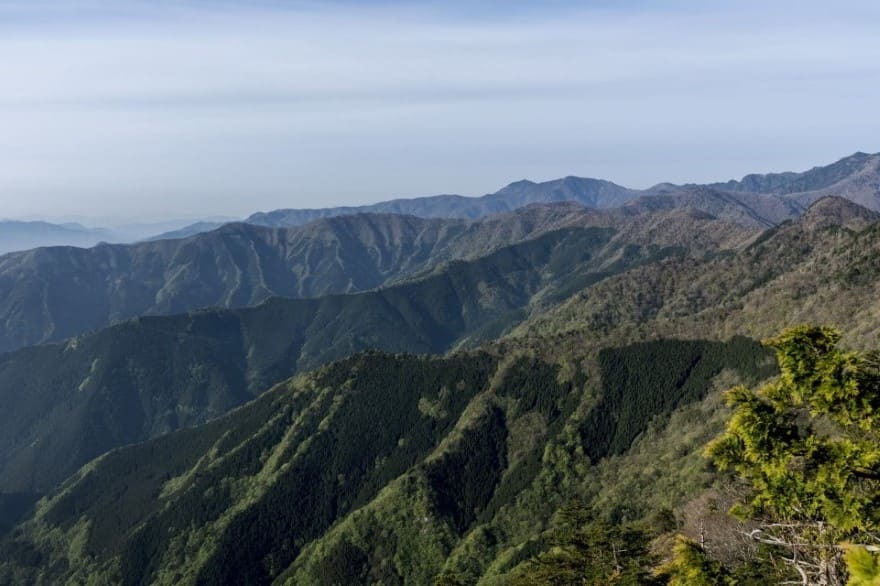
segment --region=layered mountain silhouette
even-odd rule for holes
[[[684,533],[692,516],[728,508],[708,499],[716,476],[699,454],[727,417],[719,392],[736,383],[755,384],[776,372],[768,351],[755,342],[788,326],[813,321],[839,326],[849,347],[872,347],[880,330],[880,213],[853,201],[875,197],[878,156],[859,153],[828,167],[796,173],[748,176],[741,181],[707,186],[660,185],[647,192],[623,194],[616,186],[561,181],[539,197],[561,197],[559,203],[532,205],[478,219],[361,214],[319,219],[300,227],[269,227],[240,223],[185,239],[88,249],[48,248],[0,257],[7,350],[36,341],[64,340],[10,351],[0,356],[0,533],[0,583],[75,583],[168,584],[509,583],[535,554],[554,548],[558,515],[575,500],[589,509],[596,527],[660,526],[663,518]],[[541,184],[510,185],[509,201],[526,202]],[[599,206],[619,196],[624,205],[599,210],[565,199],[575,193]],[[27,339],[16,329],[38,323]]]
[[[608,519],[638,514],[643,501],[627,491],[639,486],[648,500],[669,483],[682,499],[704,490],[712,476],[694,465],[704,438],[713,436],[720,422],[713,380],[755,382],[773,374],[772,359],[756,342],[735,335],[726,342],[664,338],[667,327],[689,337],[701,328],[763,331],[802,316],[780,315],[773,324],[740,319],[754,311],[734,299],[758,298],[778,310],[784,301],[775,285],[781,279],[805,279],[792,293],[808,298],[801,310],[816,318],[838,310],[839,297],[823,295],[822,289],[849,290],[869,301],[875,283],[858,283],[851,272],[864,262],[840,251],[876,251],[880,245],[875,214],[840,198],[827,198],[814,203],[802,219],[779,226],[735,254],[704,258],[675,258],[631,268],[587,288],[577,298],[580,311],[598,310],[597,297],[617,323],[580,327],[576,346],[557,330],[542,332],[523,324],[529,334],[506,340],[481,352],[457,353],[442,359],[372,353],[355,356],[283,384],[224,419],[113,452],[80,471],[39,505],[36,513],[7,540],[2,552],[19,560],[4,570],[17,579],[67,579],[83,574],[125,584],[145,579],[157,583],[343,583],[451,580],[504,582],[531,554],[554,544],[542,529],[571,493],[603,505]],[[659,336],[651,341],[617,345],[633,324],[651,327]],[[670,273],[671,289],[647,289],[643,276]],[[644,310],[659,302],[661,313],[631,314],[621,288]],[[586,355],[597,372],[598,386],[579,365]],[[709,298],[676,305],[702,289]],[[553,310],[534,323],[539,326],[559,316]],[[856,320],[876,312],[876,300]],[[802,270],[826,260],[817,272]]]
[[[526,180],[515,182],[494,193],[478,197],[443,195],[406,199],[396,199],[369,205],[311,209],[284,209],[253,214],[244,222],[271,227],[297,226],[322,218],[361,213],[384,213],[405,214],[428,218],[476,218],[517,209],[529,204],[568,201],[590,208],[615,208],[641,197],[661,195],[676,195],[709,190],[726,195],[744,211],[735,215],[761,218],[765,225],[797,216],[812,202],[825,195],[843,196],[870,209],[880,210],[880,155],[859,152],[829,165],[798,173],[794,172],[746,175],[742,180],[704,185],[662,183],[645,190],[632,189],[599,179],[569,177],[538,183]],[[199,223],[156,237],[160,239],[185,237],[220,227],[219,223]]]
[[[392,352],[439,353],[499,336],[537,310],[549,306],[594,283],[632,267],[673,256],[715,253],[748,240],[754,233],[706,216],[676,212],[645,214],[616,218],[598,215],[613,226],[564,227],[472,260],[456,260],[400,284],[362,293],[303,299],[274,298],[255,307],[235,310],[207,310],[165,317],[142,317],[61,343],[31,347],[0,356],[0,399],[10,407],[0,415],[0,492],[44,492],[90,459],[110,449],[215,418],[294,374],[372,347]]]
[[[422,271],[439,262],[472,256],[537,235],[556,226],[608,222],[586,212],[583,207],[605,207],[628,202],[614,212],[617,216],[654,210],[695,210],[754,229],[762,229],[799,216],[809,203],[825,191],[841,191],[867,201],[876,196],[878,156],[859,153],[835,164],[803,173],[756,176],[713,187],[663,185],[643,193],[627,190],[606,182],[573,178],[543,183],[518,182],[482,199],[440,195],[440,201],[454,201],[461,211],[449,214],[434,207],[433,198],[398,200],[368,208],[336,208],[308,212],[286,211],[251,217],[251,221],[274,225],[295,224],[327,214],[305,226],[271,228],[247,223],[230,224],[185,239],[159,240],[131,245],[102,245],[86,250],[67,247],[43,248],[0,257],[0,351],[62,339],[139,315],[166,314],[213,306],[236,307],[252,305],[274,296],[307,297],[367,290]],[[396,213],[340,215],[359,210],[382,210]],[[535,201],[567,202],[544,207],[527,205]],[[471,221],[466,218],[511,210],[515,211]],[[464,218],[426,218],[417,216],[459,215]],[[414,213],[405,219],[396,212]]]
[[[472,258],[564,226],[635,226],[638,222],[630,219],[646,210],[626,209],[600,213],[565,203],[548,206],[532,206],[477,221],[446,219],[423,219],[410,216],[365,214],[324,219],[296,228],[268,228],[244,224],[229,224],[217,230],[186,239],[154,241],[130,245],[102,245],[89,249],[66,247],[42,248],[0,257],[0,351],[63,339],[140,315],[162,315],[209,307],[245,307],[275,296],[300,298],[367,290],[413,275],[446,261]]]
[[[91,247],[103,241],[114,240],[114,234],[108,230],[87,228],[76,223],[57,224],[40,221],[24,221],[2,220],[0,224],[0,254],[14,251],[30,249],[43,246],[56,246],[65,245],[83,247]]]

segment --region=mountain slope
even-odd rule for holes
[[[596,216],[582,209],[565,204],[524,209],[512,214],[473,223],[460,220],[425,220],[409,216],[365,215],[328,219],[298,228],[269,229],[245,224],[229,224],[218,230],[183,240],[146,242],[133,245],[103,245],[90,249],[64,247],[39,249],[0,257],[0,351],[66,338],[139,315],[176,313],[205,307],[241,307],[255,304],[273,296],[298,298],[371,289],[443,261],[471,257],[568,225],[609,225],[615,220]]]
[[[844,332],[845,343],[856,348],[872,347],[880,328],[880,224],[878,214],[842,198],[827,197],[814,203],[802,218],[771,228],[742,251],[702,261],[675,259],[631,269],[583,291],[517,328],[504,343],[529,345],[532,338],[552,335],[558,346],[574,351],[597,336],[614,340],[639,339],[656,336],[684,335],[696,337],[742,335],[762,339],[791,326],[809,322],[834,325]]]
[[[773,195],[744,193],[739,195],[705,187],[687,187],[670,193],[663,193],[640,197],[627,204],[625,207],[642,210],[658,210],[697,209],[718,218],[741,225],[761,229],[769,228],[781,222],[798,217],[804,212],[805,207],[796,202]]]
[[[551,305],[584,287],[633,266],[678,254],[701,254],[751,234],[704,216],[674,214],[637,215],[624,228],[564,228],[470,261],[456,261],[415,280],[371,292],[306,299],[274,299],[253,308],[203,311],[182,315],[138,318],[67,342],[27,348],[0,356],[0,400],[10,407],[0,415],[0,492],[41,491],[50,488],[81,464],[107,450],[216,417],[295,373],[367,348],[439,354],[457,346],[496,337],[526,317],[532,310]],[[687,246],[679,244],[682,233],[688,233]]]
[[[509,508],[552,462],[540,456],[570,428],[585,424],[587,446],[610,436],[620,437],[617,447],[594,445],[597,460],[627,449],[652,418],[703,397],[708,380],[737,363],[746,377],[760,376],[756,368],[765,353],[756,344],[742,340],[729,343],[670,343],[609,351],[608,360],[666,368],[665,381],[654,380],[654,394],[628,405],[627,396],[639,396],[645,382],[611,382],[594,409],[576,414],[588,380],[579,369],[510,355],[502,362],[486,353],[458,354],[442,359],[376,354],[359,355],[283,385],[223,419],[144,444],[115,451],[85,468],[39,506],[36,516],[0,547],[0,577],[44,583],[89,579],[123,584],[306,583],[428,583],[443,570],[444,560],[471,530]],[[682,361],[669,364],[668,355],[681,355]],[[624,417],[617,424],[602,412]]]
[[[880,328],[880,225],[875,214],[839,197],[817,201],[801,218],[770,229],[744,249],[704,257],[681,257],[630,266],[588,287],[569,301],[529,320],[510,337],[479,352],[440,359],[362,355],[297,380],[208,425],[114,452],[89,465],[39,506],[36,514],[0,547],[3,576],[24,581],[92,578],[122,581],[147,576],[160,583],[284,582],[295,583],[423,583],[438,575],[452,583],[505,584],[520,563],[553,544],[546,530],[554,510],[572,498],[596,505],[605,521],[619,523],[682,504],[713,482],[698,452],[724,415],[712,390],[764,378],[774,371],[766,352],[744,337],[715,343],[733,333],[763,336],[802,320],[820,320],[851,328],[847,339],[855,345],[873,343]],[[415,423],[416,411],[438,435]],[[447,371],[464,384],[443,382]],[[370,433],[361,430],[367,413]],[[468,379],[463,371],[484,373]],[[143,485],[143,493],[124,489]]]

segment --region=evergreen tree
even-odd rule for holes
[[[876,356],[838,350],[839,333],[831,328],[803,326],[788,330],[764,343],[776,349],[781,375],[755,392],[741,386],[728,391],[727,398],[735,412],[724,433],[707,447],[707,453],[720,468],[733,471],[749,485],[750,497],[733,511],[739,515],[756,519],[762,524],[750,534],[757,541],[785,552],[781,557],[802,584],[839,585],[845,582],[844,541],[854,542],[848,562],[869,568],[880,530],[880,370]],[[872,584],[855,581],[856,570],[851,584]]]
[[[668,586],[734,586],[738,583],[730,573],[718,562],[711,559],[700,546],[685,538],[678,537],[673,552],[673,559],[658,570],[658,577],[667,580]]]
[[[846,546],[845,561],[850,574],[848,586],[880,586],[880,564],[876,555],[873,554],[864,547],[856,546]]]

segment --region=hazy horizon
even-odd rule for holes
[[[379,197],[373,200],[350,204],[343,203],[324,206],[317,205],[283,206],[261,209],[254,209],[238,216],[209,214],[162,214],[142,216],[115,216],[80,214],[42,215],[0,216],[0,221],[41,222],[79,224],[87,228],[108,228],[141,224],[145,226],[167,224],[182,227],[199,221],[214,222],[231,222],[243,220],[254,213],[271,211],[284,208],[309,209],[327,207],[368,205],[394,199],[404,199],[445,195],[455,195],[477,198],[499,190],[517,181],[526,180],[537,182],[550,181],[576,175],[568,174],[559,176],[537,179],[525,177],[508,181],[496,189],[483,193],[454,193],[447,191],[432,193],[393,196],[385,198]],[[860,151],[854,152],[808,167],[793,169],[784,169],[760,171],[768,173],[802,172],[816,166],[824,166],[855,154]],[[731,179],[739,181],[744,175],[709,179],[699,183],[725,182]],[[665,181],[659,180],[646,185],[636,186],[621,184],[624,188],[643,189],[655,186]],[[679,184],[694,183],[689,180],[683,180]],[[876,154],[872,151],[861,151],[871,154]],[[607,179],[599,176],[590,178]],[[176,228],[168,228],[169,231]]]
[[[707,182],[737,179],[747,173],[802,171],[860,151],[876,152],[880,121],[870,115],[880,86],[880,7],[868,2],[778,2],[770,6],[749,0],[728,7],[691,1],[592,2],[484,2],[475,8],[459,1],[433,8],[405,2],[126,1],[109,4],[98,0],[17,2],[0,0],[0,125],[0,218],[152,220],[214,216],[240,217],[275,208],[359,205],[388,199],[447,193],[478,196],[523,178],[539,181],[570,175],[596,177],[639,189],[661,182]]]

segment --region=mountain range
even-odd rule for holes
[[[101,229],[91,229],[75,223],[56,224],[42,221],[25,221],[3,220],[0,223],[0,254],[20,250],[25,250],[43,246],[58,246],[63,245],[83,247],[91,247],[103,241],[112,240],[114,236],[109,230]]]
[[[880,214],[876,207],[878,155],[861,154],[799,174],[748,175],[742,181],[708,185],[660,185],[640,193],[593,180],[511,184],[500,197],[398,201],[392,211],[315,218],[299,227],[296,213],[271,216],[277,227],[238,223],[186,238],[88,249],[48,248],[0,257],[5,349],[0,366],[0,583],[241,584],[529,584],[537,556],[560,550],[573,503],[589,512],[581,521],[594,537],[643,569],[640,584],[671,550],[674,533],[710,540],[709,554],[725,560],[744,528],[725,515],[724,479],[701,456],[705,443],[720,432],[729,414],[720,393],[734,384],[756,385],[777,373],[770,352],[756,341],[800,322],[820,322],[841,328],[848,348],[874,348],[880,329]],[[419,217],[420,210],[457,209],[464,217]],[[635,532],[645,547],[620,547],[621,531]],[[597,556],[591,559],[619,576],[623,562]]]
[[[565,304],[539,314],[482,352],[458,352],[443,360],[373,353],[352,357],[286,383],[246,407],[209,424],[114,452],[74,476],[43,503],[7,547],[33,550],[40,568],[65,567],[125,584],[146,577],[156,583],[356,582],[367,576],[378,581],[419,580],[464,566],[502,575],[522,561],[522,553],[500,564],[505,548],[521,548],[516,540],[540,535],[509,528],[526,496],[579,460],[596,463],[634,457],[633,444],[655,416],[675,417],[679,410],[707,399],[711,380],[736,367],[742,380],[757,380],[771,373],[764,350],[744,336],[724,344],[702,341],[701,332],[756,335],[794,319],[782,314],[772,324],[739,301],[753,297],[776,309],[785,303],[776,286],[780,279],[803,279],[805,284],[785,291],[815,300],[806,305],[813,316],[828,319],[843,289],[863,300],[875,294],[876,280],[864,285],[850,275],[880,248],[878,215],[842,199],[826,198],[814,204],[803,218],[776,228],[732,254],[675,256],[630,266],[587,287]],[[467,542],[486,531],[502,541],[476,553]],[[546,455],[566,444],[574,451],[559,462]],[[643,343],[629,327],[650,329],[655,341]],[[384,565],[382,551],[412,552]],[[58,550],[53,542],[78,540],[78,550]],[[676,281],[665,288],[645,279],[647,274]],[[601,403],[592,405],[590,385],[601,385]],[[671,332],[698,336],[688,343],[667,336]],[[204,337],[210,328],[187,326],[193,337]],[[164,347],[142,334],[132,338],[147,346]],[[412,518],[423,519],[415,534],[406,533]],[[859,251],[863,257],[840,255],[840,248]],[[705,324],[707,312],[725,325]],[[646,395],[632,394],[640,386],[654,389]],[[705,291],[706,299],[693,299],[692,291]],[[801,268],[818,264],[820,271],[805,272]],[[868,305],[854,322],[875,310]],[[122,486],[138,486],[138,491],[119,491]],[[817,264],[831,255],[842,260]],[[432,299],[421,292],[412,299]]]
[[[255,304],[273,296],[307,297],[367,290],[415,274],[441,262],[474,256],[564,225],[604,222],[654,210],[692,210],[758,230],[803,214],[805,202],[825,190],[842,190],[864,199],[878,196],[877,167],[880,156],[859,153],[832,165],[802,173],[747,177],[741,182],[712,187],[663,185],[647,195],[615,188],[610,183],[572,178],[541,184],[519,182],[480,200],[484,210],[516,209],[512,212],[475,220],[378,214],[345,216],[343,207],[323,211],[331,216],[303,226],[269,228],[248,223],[225,224],[216,230],[181,239],[157,240],[130,245],[102,245],[89,249],[70,247],[42,248],[0,256],[0,352],[63,339],[136,316],[168,314],[213,306],[240,307]],[[446,215],[428,199],[400,201],[419,203],[417,210],[396,202],[390,209],[415,211],[428,215]],[[627,201],[604,216],[588,213],[582,206],[603,206]],[[263,223],[284,224],[288,212],[280,212]],[[527,205],[534,200],[563,202],[547,207]],[[774,189],[777,193],[754,193],[754,189]]]
[[[659,195],[674,195],[703,190],[719,192],[748,210],[747,214],[773,223],[799,215],[809,204],[825,195],[843,196],[870,209],[880,210],[880,155],[858,152],[834,163],[799,173],[794,172],[747,175],[739,181],[733,180],[705,185],[661,183],[644,190],[627,188],[604,180],[571,176],[544,182],[523,180],[512,183],[494,193],[478,197],[455,195],[442,195],[405,199],[396,199],[369,205],[311,209],[283,209],[253,214],[243,221],[251,224],[272,227],[298,226],[323,218],[362,213],[384,213],[403,214],[426,218],[460,218],[473,219],[516,209],[532,204],[566,201],[575,202],[585,207],[597,209],[619,207],[635,199]],[[160,239],[185,237],[218,228],[220,223],[201,222],[155,237]]]
[[[0,492],[38,492],[48,490],[87,461],[113,448],[213,419],[290,376],[366,349],[437,354],[497,337],[527,317],[585,287],[635,266],[674,256],[699,256],[728,249],[753,237],[753,232],[705,216],[668,212],[638,215],[616,220],[605,214],[586,214],[616,226],[567,226],[479,257],[442,264],[427,273],[395,285],[356,294],[297,299],[274,298],[256,306],[234,310],[213,309],[163,317],[144,316],[63,342],[26,348],[0,356],[0,399],[10,407],[0,417]],[[519,222],[521,217],[513,214],[508,220]]]
[[[129,245],[102,245],[89,249],[66,247],[44,248],[0,256],[0,351],[67,338],[136,316],[170,314],[208,307],[240,307],[253,305],[271,297],[301,298],[369,290],[424,271],[440,263],[471,258],[563,227],[590,226],[640,230],[638,217],[644,216],[646,210],[631,208],[600,212],[565,203],[548,206],[529,206],[510,213],[474,221],[447,219],[427,220],[411,216],[387,215],[358,215],[324,219],[296,228],[268,228],[244,224],[229,224],[217,230],[181,240],[162,240]]]
[[[565,490],[544,504],[535,501],[559,475],[621,508],[626,502],[594,484],[598,475],[642,459],[641,434],[659,434],[656,449],[674,444],[675,461],[693,461],[693,454],[664,426],[681,425],[680,413],[709,408],[716,377],[756,381],[772,373],[764,351],[748,337],[710,342],[720,336],[756,336],[807,317],[876,331],[876,267],[880,230],[877,214],[837,197],[816,202],[803,217],[745,240],[728,253],[668,255],[626,266],[519,324],[512,333],[474,353],[460,351],[443,360],[372,353],[343,360],[285,383],[248,406],[191,431],[181,431],[113,452],[84,468],[39,504],[33,517],[13,533],[3,552],[19,561],[3,570],[45,581],[97,575],[118,583],[134,583],[144,575],[153,583],[303,582],[416,581],[431,575],[506,577],[540,545],[546,522]],[[95,334],[128,360],[143,353],[129,344],[157,350],[172,346],[180,358],[131,368],[142,377],[175,364],[185,372],[197,362],[229,367],[219,343],[241,334],[220,334],[194,363],[186,352],[191,342],[222,330],[223,316],[209,313],[179,318],[147,318]],[[94,344],[89,335],[69,348],[47,346],[7,355],[17,360],[51,350],[55,357],[22,368],[22,372],[41,372]],[[685,466],[680,479],[699,483],[673,496],[672,505],[696,496],[711,476]],[[118,417],[135,412],[121,402],[100,416],[125,428],[144,424]],[[719,423],[716,410],[704,421],[687,420],[693,437],[709,436]],[[85,425],[59,441],[101,435],[94,412]],[[372,322],[359,304],[355,320],[380,337],[387,316]],[[280,338],[245,352],[252,358],[279,349]],[[361,299],[432,280],[428,277],[381,291],[338,298]],[[173,376],[133,401],[157,399]],[[795,296],[803,300],[796,315],[779,312]],[[88,376],[81,382],[86,404],[96,404]],[[654,505],[650,499],[625,515],[648,515]],[[97,365],[93,373],[98,381],[120,368]],[[79,364],[113,354],[106,350],[87,352]],[[841,299],[861,300],[861,312],[846,311]],[[517,520],[523,515],[546,520],[528,529]],[[78,394],[73,391],[49,402],[66,406]],[[127,345],[118,328],[153,330],[131,335]],[[404,296],[435,308],[429,294]],[[63,462],[64,449],[56,449],[49,471]],[[380,565],[388,551],[411,552]],[[412,518],[422,519],[419,531],[408,533]],[[184,319],[185,327],[164,329],[171,321]],[[279,301],[246,312],[267,312]],[[264,319],[282,324],[278,311]],[[75,551],[54,544],[78,542]],[[189,393],[212,387],[195,383]],[[358,431],[363,424],[383,433]],[[708,233],[718,220],[705,219]],[[623,484],[647,481],[638,475]],[[290,510],[281,503],[304,503]],[[389,324],[399,336],[404,326]]]

